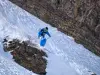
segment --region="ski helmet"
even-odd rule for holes
[[[48,27],[45,28],[48,30]]]

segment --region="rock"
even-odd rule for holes
[[[40,50],[34,47],[36,46],[36,45],[33,47],[29,45],[29,42],[24,42],[26,41],[21,42],[17,39],[13,39],[12,41],[8,41],[8,40],[2,43],[8,44],[6,43],[10,42],[8,43],[10,44],[2,46],[5,47],[3,48],[7,50],[5,51],[11,51],[12,49],[14,50],[10,53],[13,55],[13,58],[15,61],[16,62],[20,65],[26,68],[27,69],[28,69],[38,74],[45,75],[46,75],[46,69],[47,61],[44,57],[43,59],[44,55],[46,58],[47,56],[45,52],[42,51],[44,50]]]
[[[95,27],[95,31],[99,39],[100,39],[100,24]]]

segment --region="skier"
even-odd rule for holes
[[[47,34],[50,38],[51,36],[48,31],[48,27],[44,27],[46,28],[43,28],[39,31],[38,36],[38,38],[42,37],[40,41],[40,46],[45,46],[46,42],[45,34],[46,35]]]
[[[48,31],[48,27],[44,27],[46,28],[42,28],[39,32],[38,34],[38,38],[43,37],[41,38],[45,38],[45,34],[47,34],[50,38],[51,36]]]

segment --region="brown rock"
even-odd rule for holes
[[[37,50],[39,49],[35,48],[36,44],[34,47],[28,45],[29,43],[28,41],[28,43],[24,41],[23,41],[21,44],[19,40],[15,39],[11,41],[10,41],[8,45],[4,45],[4,49],[5,47],[6,51],[9,51],[13,49],[14,50],[10,53],[13,55],[13,58],[15,61],[16,62],[20,65],[34,72],[39,74],[44,75],[46,74],[46,70],[47,60],[43,58],[43,56],[47,57],[46,53],[41,50]],[[6,44],[9,42],[4,42]]]

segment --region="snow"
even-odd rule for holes
[[[71,67],[69,63],[65,63],[64,60],[66,60],[62,57],[59,57],[53,54],[50,54],[49,56],[47,70],[46,68],[47,72],[47,75],[78,75],[78,73]]]
[[[47,43],[44,49],[48,55],[48,59],[47,57],[48,62],[46,70],[47,71],[47,75],[90,75],[93,73],[97,73],[95,74],[100,75],[100,57],[97,56],[92,53],[88,50],[83,47],[82,45],[75,43],[74,39],[72,37],[68,36],[63,33],[62,33],[55,28],[50,26],[51,25],[47,24],[34,16],[30,14],[24,10],[13,4],[7,0],[0,0],[0,75],[35,75],[35,74],[29,71],[28,71],[15,63],[12,59],[12,57],[10,54],[3,51],[2,44],[3,39],[7,36],[9,36],[8,38],[10,39],[17,38],[21,40],[30,40],[35,43],[38,44],[39,44],[39,40],[37,36],[39,29],[47,26],[49,28],[49,32],[50,32],[51,36],[50,38],[46,36],[47,38]]]
[[[3,57],[0,55],[0,75],[37,75],[35,74],[30,71],[29,71],[24,68],[20,66],[14,62],[8,59]]]

